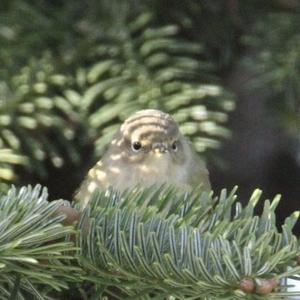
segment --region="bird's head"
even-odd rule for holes
[[[184,150],[187,144],[186,141],[180,132],[177,124],[171,116],[158,110],[150,109],[137,112],[126,120],[122,125],[116,139],[111,142],[118,146],[114,149],[119,149],[123,153],[122,157],[127,160],[138,163],[144,163],[148,161],[149,163],[173,161],[179,164],[183,163],[184,159]]]

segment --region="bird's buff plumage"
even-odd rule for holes
[[[158,110],[149,110],[151,109],[137,112],[126,120],[115,135],[102,159],[90,170],[75,196],[75,199],[80,202],[81,206],[85,207],[92,193],[98,188],[105,188],[111,186],[118,190],[122,191],[135,186],[147,187],[156,184],[168,184],[177,186],[181,188],[188,189],[202,184],[205,190],[210,190],[210,184],[207,169],[196,153],[192,146],[184,136],[180,132],[177,124],[171,116]]]

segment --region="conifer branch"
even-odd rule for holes
[[[89,233],[81,236],[79,242],[81,251],[78,257],[81,266],[90,273],[90,280],[102,285],[122,287],[122,292],[130,299],[144,293],[151,291],[151,295],[157,295],[158,299],[166,299],[162,295],[167,294],[179,299],[223,299],[230,297],[234,299],[255,299],[260,295],[272,293],[272,297],[278,298],[287,293],[284,287],[277,288],[279,280],[299,273],[300,269],[294,260],[299,251],[298,239],[292,234],[292,229],[299,215],[298,211],[285,221],[280,233],[276,228],[274,212],[280,197],[275,197],[273,201],[265,201],[264,210],[261,216],[255,216],[254,209],[261,195],[260,191],[255,191],[248,204],[244,208],[236,201],[235,190],[228,194],[224,189],[218,198],[204,192],[194,191],[189,194],[179,194],[171,189],[150,189],[145,191],[137,190],[123,195],[110,191],[100,193],[93,198],[83,214],[80,225],[89,217],[90,222]],[[247,277],[253,282],[253,288],[249,294],[242,284]]]
[[[28,187],[23,187],[18,191],[13,187],[7,194],[0,197],[0,266],[1,270],[0,277],[0,299],[10,299],[14,293],[16,299],[24,299],[23,296],[29,293],[36,296],[43,293],[45,287],[59,291],[68,288],[68,281],[77,281],[75,273],[79,274],[80,269],[71,265],[69,261],[74,260],[72,253],[75,249],[73,244],[70,240],[70,234],[74,235],[75,231],[70,227],[65,227],[61,223],[65,217],[56,213],[57,209],[64,203],[60,201],[49,203],[47,200],[48,195],[46,189],[38,185],[34,188]],[[49,299],[41,296],[37,299]]]

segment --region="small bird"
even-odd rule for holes
[[[178,125],[170,115],[158,110],[151,109],[147,109],[136,112],[123,123],[113,138],[101,160],[90,170],[75,196],[75,200],[79,202],[82,208],[86,206],[92,193],[98,188],[106,188],[110,186],[121,192],[125,190],[136,186],[147,187],[156,184],[163,185],[161,184],[173,185],[185,189],[190,189],[201,184],[205,190],[210,190],[210,184],[208,172],[203,161],[199,157],[193,147],[185,137],[180,133]]]

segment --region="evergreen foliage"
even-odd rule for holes
[[[57,167],[61,166],[63,162],[62,153],[67,152],[70,157],[74,160],[78,159],[77,154],[72,144],[73,132],[68,124],[72,118],[71,104],[58,97],[52,97],[56,90],[66,85],[68,77],[54,73],[53,59],[48,55],[39,60],[34,59],[8,82],[2,82],[0,92],[0,121],[1,125],[0,142],[1,147],[12,149],[15,153],[25,156],[27,160],[26,166],[31,172],[35,172],[41,177],[46,176],[46,171],[44,162],[47,158]]]
[[[265,298],[254,293],[248,295],[239,288],[240,281],[248,277],[257,280],[272,278],[276,280],[299,273],[300,269],[293,260],[300,249],[297,239],[292,233],[292,229],[299,216],[298,212],[287,218],[280,233],[276,228],[275,210],[279,202],[278,195],[271,201],[265,201],[262,216],[254,215],[254,209],[261,196],[261,191],[255,190],[245,208],[236,200],[235,189],[228,194],[224,189],[218,197],[196,190],[188,194],[181,194],[171,189],[151,189],[145,190],[134,190],[124,195],[109,191],[95,195],[82,217],[82,225],[88,217],[90,221],[89,233],[81,236],[79,261],[83,268],[89,270],[91,280],[98,284],[98,298],[104,293],[115,294],[117,290],[109,291],[106,287],[117,286],[122,294],[117,299],[166,299],[171,296],[175,299],[269,299],[270,295]],[[283,287],[272,294],[272,299],[280,299],[290,294]]]
[[[133,112],[145,108],[157,108],[170,113],[179,122],[182,132],[186,135],[191,136],[197,150],[202,151],[208,148],[214,148],[218,146],[217,137],[228,136],[228,130],[221,125],[228,119],[226,113],[234,108],[231,97],[218,84],[214,83],[213,78],[209,74],[209,64],[193,57],[201,54],[201,47],[197,44],[177,37],[179,27],[171,25],[159,27],[151,27],[152,16],[148,14],[142,14],[128,25],[117,37],[112,37],[96,46],[89,58],[93,63],[86,73],[87,86],[82,97],[83,107],[88,116],[87,124],[91,132],[91,136],[95,136],[96,154],[100,155],[104,145],[109,141],[119,125],[118,122],[122,121]]]
[[[227,119],[227,113],[233,109],[232,95],[224,90],[212,74],[210,64],[200,59],[202,46],[180,37],[180,27],[173,25],[156,25],[152,14],[142,14],[132,20],[127,21],[127,25],[117,32],[109,31],[96,38],[89,37],[84,47],[79,47],[77,52],[70,55],[60,55],[54,60],[55,53],[46,53],[40,58],[34,57],[13,76],[9,76],[0,82],[0,121],[3,128],[0,135],[0,145],[26,157],[25,173],[34,175],[33,178],[47,178],[49,165],[60,168],[65,165],[84,166],[89,161],[96,161],[101,155],[105,146],[123,120],[134,111],[147,108],[158,108],[172,114],[179,123],[183,133],[191,137],[198,151],[202,153],[205,149],[219,147],[221,138],[228,137],[229,131],[223,126]],[[83,148],[93,148],[92,158],[80,161]],[[59,70],[64,68],[64,74]]]
[[[96,286],[88,291],[90,299],[98,299],[106,296],[118,299],[187,299],[280,299],[292,294],[284,286],[274,287],[267,293],[261,293],[258,288],[263,281],[276,281],[299,273],[300,269],[294,258],[299,254],[299,242],[291,232],[299,216],[298,211],[287,218],[279,231],[276,227],[275,210],[279,202],[278,195],[271,201],[265,201],[262,215],[254,215],[254,209],[261,197],[261,191],[255,190],[245,208],[236,200],[235,189],[228,193],[224,190],[217,196],[198,189],[184,194],[171,187],[151,188],[145,190],[135,189],[122,194],[110,189],[95,193],[82,214],[78,223],[77,248],[69,240],[75,232],[73,228],[61,224],[65,216],[57,213],[59,206],[68,204],[62,201],[48,202],[46,190],[38,186],[23,188],[18,191],[14,188],[0,198],[1,225],[0,256],[1,260],[0,295],[2,299],[7,299],[13,295],[18,299],[24,299],[29,292],[39,299],[52,299],[54,290],[66,289],[68,284],[91,282]],[[250,293],[244,292],[241,283],[245,278],[255,281],[256,288]],[[85,293],[82,285],[81,294]],[[73,266],[68,262],[73,260]],[[69,292],[74,295],[74,289]],[[77,286],[71,285],[72,290]]]
[[[24,158],[21,156],[16,154],[10,149],[1,149],[0,152],[0,178],[1,182],[0,185],[0,189],[4,189],[5,185],[4,181],[12,181],[14,178],[14,173],[12,169],[12,165],[16,164],[20,164],[24,162]]]
[[[47,200],[48,196],[46,189],[41,189],[41,185],[34,188],[28,187],[24,187],[17,191],[14,187],[5,195],[0,196],[0,266],[1,270],[0,279],[0,299],[29,299],[25,296],[31,294],[38,299],[51,299],[46,296],[52,289],[60,291],[68,287],[67,281],[76,281],[75,272],[80,269],[67,264],[67,261],[74,259],[70,252],[75,249],[70,241],[68,241],[70,234],[74,234],[74,229],[64,226],[60,223],[65,217],[55,213],[58,207],[62,205],[61,201],[49,203]]]

